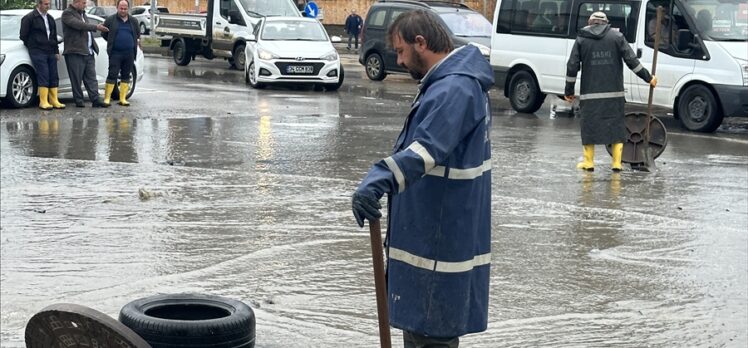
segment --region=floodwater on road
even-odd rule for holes
[[[338,93],[278,88],[256,91],[244,85],[242,75],[212,61],[177,68],[169,61],[150,57],[145,77],[138,85],[130,108],[81,109],[47,112],[3,109],[0,121],[0,286],[1,317],[0,342],[3,347],[22,347],[25,322],[47,305],[63,302],[89,306],[116,318],[121,307],[135,299],[159,293],[197,292],[225,296],[249,303],[257,317],[257,347],[376,347],[379,342],[368,230],[358,228],[350,212],[350,196],[372,163],[388,155],[415,92],[415,85],[403,76],[392,76],[379,83],[367,81],[357,65],[346,66],[346,82]],[[601,145],[596,150],[596,171],[586,174],[573,168],[581,154],[578,120],[512,113],[500,91],[493,89],[492,254],[488,332],[463,337],[465,347],[570,347],[593,346],[662,347],[748,347],[748,134],[672,132],[655,173],[610,172],[609,157]],[[400,330],[393,330],[394,346],[401,346]]]

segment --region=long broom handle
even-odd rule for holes
[[[380,343],[382,348],[391,348],[391,337],[390,333],[387,296],[384,268],[383,251],[381,235],[380,219],[369,221],[373,263],[376,295],[377,307],[379,325]]]
[[[656,24],[655,29],[654,48],[651,75],[655,76],[656,72],[657,61],[661,36],[661,32],[660,34],[662,24],[663,10],[664,10],[662,6],[658,6],[656,12]],[[654,88],[650,83],[649,92],[647,108],[647,114],[646,135],[645,139],[648,146],[650,139],[650,126],[652,114],[652,108]]]

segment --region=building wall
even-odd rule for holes
[[[323,24],[336,24],[341,25],[345,23],[345,20],[351,9],[356,9],[358,14],[365,18],[369,7],[378,0],[314,0],[317,4],[324,12]],[[157,0],[158,6],[166,6],[173,13],[194,13],[195,9],[195,0]],[[490,21],[492,21],[496,0],[463,0],[463,2],[471,8],[481,13]],[[98,0],[99,5],[116,5],[117,0]],[[199,0],[201,12],[207,10],[207,0]],[[143,5],[150,2],[147,0],[131,0],[133,5]],[[460,2],[457,0],[450,0],[454,2]]]

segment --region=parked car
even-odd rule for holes
[[[29,56],[28,51],[19,37],[21,20],[30,10],[29,9],[15,10],[0,11],[0,98],[7,102],[11,107],[27,107],[36,102],[38,86],[33,65]],[[95,55],[96,72],[99,88],[103,89],[108,71],[109,61],[106,41],[101,37],[99,32],[94,32],[94,37],[100,49],[99,55]],[[58,73],[60,81],[59,90],[61,95],[72,96],[72,91],[63,55],[58,63]],[[139,48],[132,73],[133,77],[127,98],[131,97],[136,87],[136,83],[142,79],[142,74],[137,73],[143,71],[144,61],[143,51]],[[61,20],[62,10],[51,10],[47,12],[54,18],[58,33],[63,33]],[[88,14],[88,22],[94,24],[103,23],[103,18]],[[63,36],[58,36],[60,43],[59,47],[61,54],[64,50]],[[118,88],[114,88],[113,97],[116,101],[119,96]]]
[[[246,54],[245,81],[255,88],[261,88],[270,83],[307,83],[314,84],[317,89],[337,90],[342,85],[344,78],[344,71],[338,54],[332,43],[342,41],[339,37],[330,38],[321,23],[315,19],[299,17],[267,17],[255,26],[255,30],[250,37],[246,46]]]
[[[138,20],[141,34],[146,34],[150,33],[151,29],[151,9],[150,5],[145,5],[141,6],[136,6],[132,7],[129,14]],[[158,14],[165,13],[170,13],[167,7],[157,6],[156,10]]]
[[[91,15],[95,15],[104,18],[117,13],[117,8],[114,6],[94,6],[87,10],[87,13]]]
[[[482,15],[463,4],[443,2],[421,2],[405,0],[381,0],[370,7],[361,33],[362,41],[359,56],[359,62],[364,65],[367,76],[372,80],[383,80],[388,72],[406,72],[406,70],[397,64],[397,56],[394,50],[387,45],[387,39],[386,35],[389,27],[399,15],[405,12],[418,9],[432,11],[450,35],[457,48],[469,43],[476,45],[487,59],[489,58],[492,26],[490,22]]]

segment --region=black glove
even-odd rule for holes
[[[364,218],[370,221],[380,218],[382,215],[380,211],[381,207],[379,200],[372,196],[359,192],[355,192],[352,197],[352,208],[353,214],[360,228],[364,226]]]

